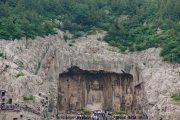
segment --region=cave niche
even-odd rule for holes
[[[58,93],[58,99],[57,103],[59,112],[66,111],[79,111],[85,109],[91,110],[92,111],[99,110],[110,111],[125,110],[131,112],[129,113],[134,113],[136,108],[135,103],[135,96],[136,94],[134,90],[134,82],[133,77],[131,74],[125,73],[118,73],[102,71],[91,71],[83,70],[77,67],[74,66],[70,68],[66,72],[59,74]]]

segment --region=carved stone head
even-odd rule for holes
[[[97,90],[99,90],[99,83],[96,79],[93,83],[93,85],[92,89]]]

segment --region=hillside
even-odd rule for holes
[[[0,101],[0,120],[22,120],[20,119],[37,120],[44,119],[57,120],[56,116],[69,113],[79,114],[84,110],[89,110],[93,111],[97,110],[110,111],[114,113],[118,111],[125,112],[129,114],[146,115],[152,120],[179,120],[180,118],[180,58],[180,1],[176,0],[0,0]]]
[[[162,49],[160,56],[163,56],[164,60],[172,62],[180,62],[180,50],[179,43],[180,29],[180,24],[179,20],[180,16],[180,1],[176,0],[108,0],[30,0],[32,1],[24,0],[2,0],[0,3],[0,38],[8,40],[20,39],[21,37],[32,38],[36,36],[45,36],[49,34],[54,34],[58,33],[52,28],[58,28],[62,30],[68,30],[75,35],[71,38],[73,39],[82,36],[82,32],[88,32],[92,33],[98,29],[102,29],[108,31],[104,39],[107,42],[111,45],[119,48],[121,53],[125,54],[129,51],[139,51],[154,47],[161,47]],[[127,19],[123,19],[122,15],[126,16]]]

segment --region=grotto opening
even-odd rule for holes
[[[79,67],[74,66],[70,68],[65,72],[64,72],[59,75],[58,92],[58,104],[57,102],[59,112],[68,111],[80,111],[84,109],[87,109],[93,111],[98,110],[111,111],[124,110],[130,113],[137,113],[142,114],[141,105],[138,104],[138,99],[139,101],[142,97],[142,93],[141,84],[137,85],[135,85],[132,75],[124,72],[122,73],[107,72],[102,70],[100,71],[89,71],[80,69]]]

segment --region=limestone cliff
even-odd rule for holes
[[[59,96],[69,88],[62,88],[58,86],[67,85],[67,82],[64,76],[62,80],[66,81],[61,83],[61,75],[68,73],[70,68],[74,65],[83,71],[87,71],[94,74],[94,71],[103,71],[106,73],[114,73],[118,75],[124,74],[130,74],[133,78],[132,87],[133,91],[133,95],[138,96],[134,100],[137,102],[135,108],[141,112],[147,114],[152,120],[163,119],[169,120],[170,119],[179,120],[180,108],[179,103],[170,102],[170,97],[173,93],[180,92],[180,87],[179,73],[180,69],[179,64],[171,64],[167,62],[162,62],[162,60],[159,56],[160,48],[153,48],[140,52],[129,53],[126,55],[119,53],[117,49],[110,46],[106,43],[102,41],[98,41],[97,38],[102,38],[106,32],[100,32],[95,35],[86,35],[76,40],[76,42],[70,41],[65,42],[63,39],[63,32],[59,31],[58,34],[54,36],[50,35],[44,38],[37,37],[33,40],[30,39],[26,40],[25,38],[21,40],[10,41],[0,40],[0,52],[6,53],[6,59],[0,57],[0,81],[1,103],[6,103],[7,105],[11,105],[10,103],[16,104],[16,110],[9,109],[5,111],[1,109],[0,118],[5,120],[13,118],[24,119],[24,118],[33,119],[31,118],[38,119],[42,117],[46,117],[51,119],[55,119],[54,116],[61,108],[61,101]],[[106,98],[103,90],[95,87],[91,90],[86,99],[88,104],[84,105],[87,109],[89,107],[89,103],[97,103],[95,101],[99,101],[95,95],[93,100],[91,100],[92,95],[96,93],[102,95],[101,101],[105,102]],[[76,92],[68,94],[64,94],[67,98],[72,97],[72,101],[67,102],[72,104],[71,108],[73,109],[77,108],[73,106],[77,101]],[[24,97],[30,97],[33,96],[33,100],[25,100]],[[25,75],[17,77],[17,73],[22,73]],[[120,104],[115,98],[113,104]],[[105,104],[100,104],[99,106],[104,109]],[[83,92],[87,87],[81,87]],[[135,89],[139,92],[134,93]],[[72,87],[78,87],[78,84]],[[113,107],[108,107],[112,110],[113,110]],[[119,109],[114,107],[114,110]],[[108,84],[107,79],[105,83]],[[98,81],[97,84],[102,83]],[[72,46],[68,44],[74,44]],[[113,82],[116,79],[112,79]],[[65,105],[64,107],[69,107]],[[121,92],[119,92],[120,96]],[[92,83],[93,84],[93,78]]]

